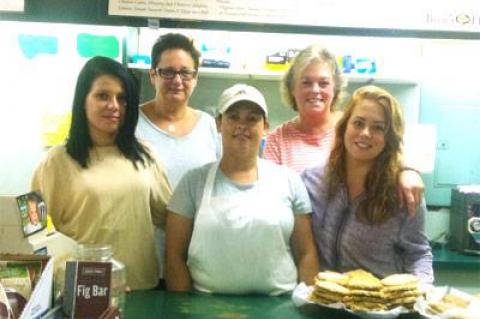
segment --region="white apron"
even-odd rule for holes
[[[203,195],[199,210],[196,216],[188,253],[188,265],[194,284],[194,288],[200,291],[237,294],[250,293],[261,293],[274,295],[293,290],[297,282],[297,271],[293,259],[289,244],[294,222],[293,212],[288,204],[282,202],[277,189],[277,178],[268,175],[278,174],[278,171],[270,173],[260,159],[258,167],[258,192],[243,192],[233,195],[211,197],[218,166],[218,162],[212,166],[207,176]],[[280,188],[285,188],[286,178],[281,179]]]

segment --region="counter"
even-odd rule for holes
[[[294,319],[302,318],[333,319],[358,319],[358,317],[334,310],[328,310],[314,305],[301,309],[297,309],[291,300],[289,295],[276,297],[250,295],[246,296],[236,296],[214,295],[199,293],[176,293],[161,291],[138,291],[127,294],[126,313],[125,319],[143,319],[152,318],[179,319],[183,318],[194,319]],[[399,316],[403,319],[413,318],[422,318],[417,314]]]
[[[470,255],[458,252],[443,247],[433,249],[433,256],[434,254],[433,264],[436,286],[452,286],[470,294],[480,294],[480,255]]]
[[[175,319],[179,318],[200,319],[266,319],[273,318],[277,319],[318,318],[330,319],[359,318],[356,316],[348,316],[343,312],[329,310],[315,306],[297,309],[291,300],[289,295],[276,297],[260,296],[235,296],[213,295],[198,293],[174,293],[162,291],[138,291],[127,294],[126,319],[160,318]],[[467,274],[469,283],[478,287],[478,282],[473,278],[479,278],[480,256],[469,256],[445,249],[433,249],[434,265],[437,285],[448,284],[458,286],[462,289],[458,274],[454,278],[444,278],[443,272],[454,268],[463,273]],[[404,315],[399,318],[422,318],[418,315]],[[448,283],[443,282],[447,279]]]
[[[448,248],[443,247],[441,248],[436,248],[432,250],[434,256],[433,265],[435,268],[448,267],[458,267],[465,268],[480,269],[480,254],[470,254],[462,253],[448,249]]]

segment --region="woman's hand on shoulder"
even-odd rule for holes
[[[421,202],[424,192],[425,186],[422,179],[420,175],[417,171],[410,169],[403,169],[399,174],[398,196],[399,198],[401,207],[406,207],[409,215],[411,217],[415,216],[416,212],[416,208]]]

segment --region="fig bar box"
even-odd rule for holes
[[[63,307],[65,312],[69,318],[98,318],[109,308],[110,302],[110,285],[112,264],[109,262],[70,261],[66,263],[65,283],[64,302]]]

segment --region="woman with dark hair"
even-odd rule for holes
[[[207,113],[192,107],[189,103],[190,98],[197,84],[200,59],[200,53],[195,47],[192,39],[184,35],[176,33],[167,33],[159,37],[154,44],[151,51],[151,67],[149,71],[150,81],[155,90],[155,97],[140,106],[139,123],[137,129],[137,137],[147,141],[154,147],[165,166],[170,185],[174,189],[183,175],[190,170],[216,160],[220,156],[221,148],[219,137],[213,117]],[[161,275],[163,279],[163,274],[165,235],[161,228],[156,228],[156,241]]]
[[[189,105],[190,98],[197,84],[200,53],[194,45],[193,40],[184,35],[175,33],[168,33],[159,37],[153,46],[151,53],[151,67],[149,71],[150,81],[155,90],[155,97],[140,106],[139,124],[137,128],[137,136],[151,143],[156,149],[161,159],[165,164],[169,181],[173,188],[177,185],[180,179],[188,170],[216,160],[220,156],[221,148],[219,137],[213,117],[208,114]]]
[[[163,225],[165,218],[165,207],[170,195],[170,190],[164,169],[155,158],[155,154],[144,145],[138,142],[134,134],[138,118],[138,91],[134,80],[121,64],[111,59],[103,57],[94,57],[85,64],[78,76],[72,108],[72,123],[66,144],[53,147],[36,170],[32,182],[32,189],[40,191],[43,195],[54,225],[61,232],[84,244],[108,244],[112,246],[116,258],[123,262],[127,268],[127,285],[133,289],[146,289],[155,287],[158,282],[158,267],[155,257],[153,223]]]
[[[93,123],[89,123],[88,114],[88,108],[85,107],[88,96],[95,80],[102,75],[108,75],[116,77],[121,83],[123,87],[122,90],[121,103],[125,105],[123,122],[114,132],[115,137],[114,142],[117,146],[122,154],[131,161],[136,168],[138,162],[145,164],[145,160],[151,161],[152,159],[149,153],[137,140],[134,135],[136,126],[138,121],[138,107],[139,99],[136,86],[130,75],[121,64],[104,57],[96,57],[87,62],[79,74],[75,91],[72,112],[72,122],[66,146],[68,154],[78,162],[85,169],[88,165],[88,157],[89,150],[94,142],[91,135],[90,127]]]
[[[292,291],[298,282],[313,283],[313,278],[318,272],[318,259],[312,234],[310,217],[311,207],[306,190],[299,176],[291,169],[258,158],[258,151],[262,137],[268,128],[268,110],[263,94],[251,85],[237,84],[222,92],[218,104],[217,126],[222,135],[223,155],[219,161],[207,164],[186,173],[175,189],[168,205],[167,226],[167,239],[166,278],[167,288],[172,291],[188,291],[193,289],[209,293],[242,294],[250,293],[276,295]]]
[[[321,268],[343,272],[361,268],[369,271],[382,278],[390,274],[407,272],[417,275],[423,283],[433,283],[432,256],[431,249],[424,231],[426,208],[424,198],[416,208],[415,216],[409,217],[405,208],[400,208],[400,201],[397,191],[398,175],[402,168],[401,156],[404,126],[402,111],[398,102],[390,93],[376,86],[364,86],[355,91],[336,127],[334,143],[327,164],[304,170],[302,176],[313,205],[313,230],[319,251]]]

